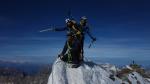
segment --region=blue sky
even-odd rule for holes
[[[58,55],[61,51],[64,45],[66,38],[66,32],[49,32],[39,33],[40,30],[50,27],[61,27],[65,26],[65,19],[67,15],[68,10],[71,9],[73,16],[78,22],[81,16],[87,16],[88,18],[92,33],[97,39],[96,43],[91,47],[93,48],[88,49],[88,44],[89,46],[91,40],[88,36],[86,37],[85,48],[85,57],[100,58],[98,59],[105,58],[126,58],[130,60],[132,59],[137,60],[150,60],[150,5],[150,1],[146,0],[90,0],[60,0],[43,0],[39,1],[35,0],[6,0],[4,1],[0,1],[0,60],[15,60],[20,61],[24,60],[29,61],[38,61],[47,62]]]

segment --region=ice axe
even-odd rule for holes
[[[97,40],[92,40],[88,48],[91,48],[92,44]]]
[[[51,31],[55,30],[52,28],[48,28],[50,29],[45,29],[38,32],[41,32]]]

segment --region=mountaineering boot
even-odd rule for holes
[[[59,54],[58,57],[58,59],[59,57],[62,61],[64,56],[63,54]]]
[[[67,55],[60,54],[59,53],[58,58],[61,58],[59,59],[67,63]]]

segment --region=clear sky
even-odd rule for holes
[[[39,33],[40,30],[51,27],[61,27],[65,26],[65,19],[67,15],[68,10],[71,10],[73,16],[78,22],[81,16],[85,16],[88,18],[92,33],[97,39],[96,43],[88,50],[88,46],[91,40],[88,36],[86,37],[85,48],[85,56],[94,58],[98,59],[107,58],[126,58],[130,60],[134,59],[135,60],[150,60],[150,0],[1,0],[0,3],[0,60],[9,60],[22,61],[20,60],[32,61],[47,62],[57,57],[64,45],[66,38],[66,32],[49,32]]]

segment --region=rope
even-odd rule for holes
[[[69,42],[67,42],[68,50],[69,48],[68,55],[68,63],[71,62],[72,58],[70,50],[72,49],[69,44]]]

